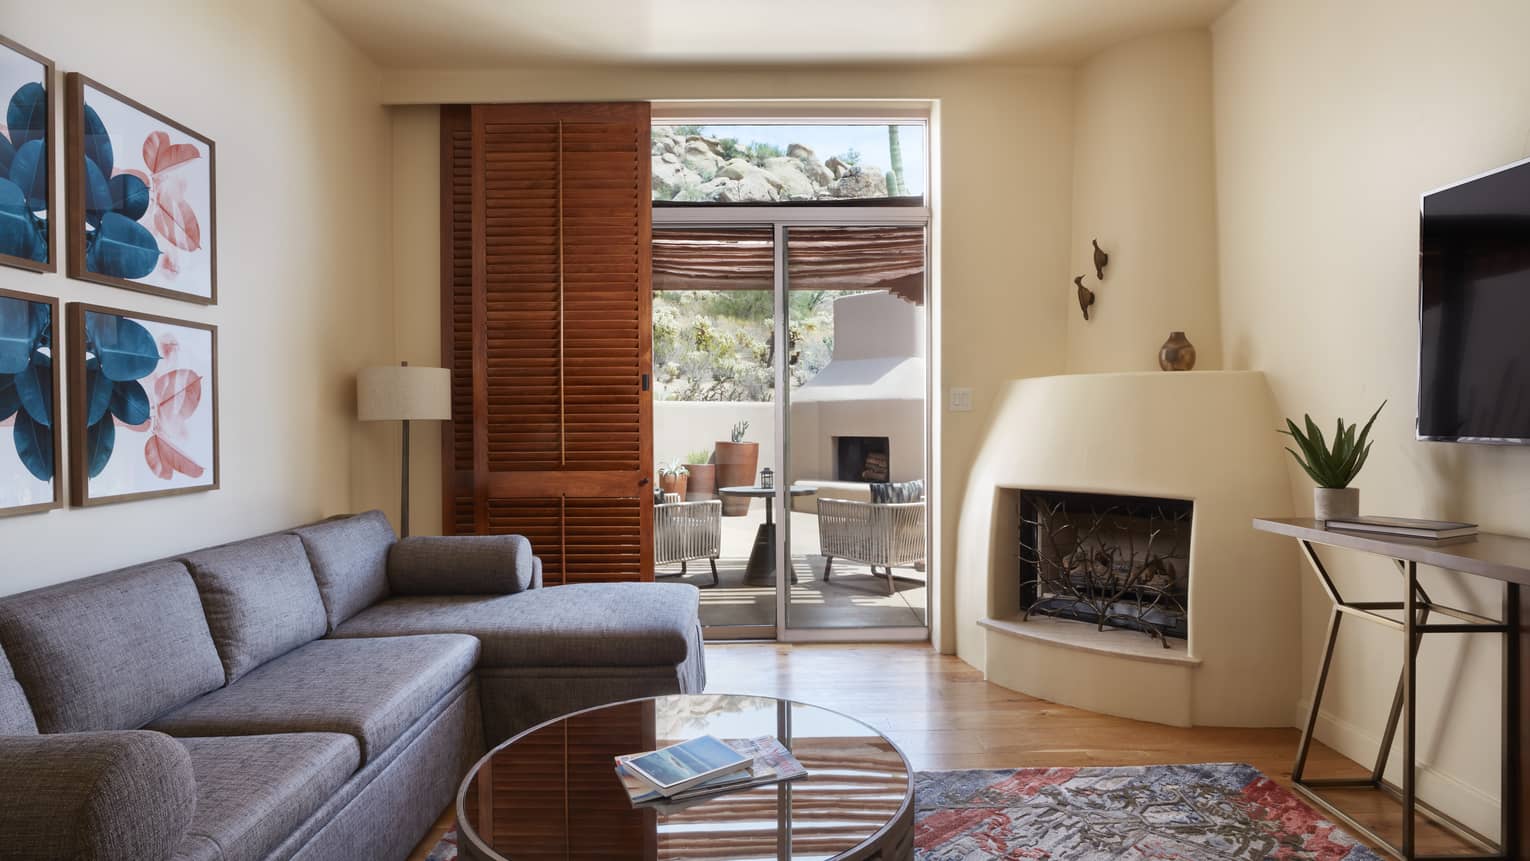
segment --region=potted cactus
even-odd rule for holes
[[[1384,404],[1385,400],[1359,432],[1354,424],[1346,425],[1342,419],[1338,419],[1334,437],[1330,444],[1309,414],[1304,417],[1305,431],[1288,418],[1287,429],[1278,431],[1293,438],[1300,451],[1287,447],[1295,460],[1317,485],[1314,491],[1314,518],[1321,523],[1333,520],[1359,517],[1359,489],[1350,486],[1366,462],[1372,443],[1367,437]]]
[[[663,494],[677,494],[683,501],[686,497],[689,470],[680,461],[676,460],[659,468],[658,473],[660,489]]]
[[[741,421],[734,425],[728,441],[718,441],[715,445],[715,457],[717,468],[717,483],[721,487],[754,485],[759,456],[758,442],[745,441],[744,437],[749,427],[749,421]],[[745,496],[724,496],[723,501],[723,515],[728,516],[747,516],[752,499]]]
[[[688,453],[686,467],[689,473],[686,500],[708,500],[715,499],[717,495],[716,464],[712,463],[712,450],[701,449]]]

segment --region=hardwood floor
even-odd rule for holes
[[[1046,702],[984,682],[981,673],[954,657],[940,655],[923,645],[800,645],[708,643],[707,648],[708,692],[762,694],[798,700],[849,713],[892,737],[918,770],[1055,766],[1122,765],[1233,761],[1250,763],[1287,787],[1299,734],[1293,729],[1175,728],[1112,717]],[[1365,770],[1323,745],[1315,744],[1309,760],[1309,775],[1358,776]],[[1420,850],[1458,853],[1463,846],[1432,828],[1420,830]],[[449,809],[410,858],[422,861],[452,821]],[[1383,825],[1397,813],[1389,802],[1366,812],[1361,821]]]

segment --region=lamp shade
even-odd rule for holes
[[[451,419],[450,372],[447,368],[399,366],[366,367],[359,373],[357,383],[358,416],[361,421],[419,420],[447,420]]]

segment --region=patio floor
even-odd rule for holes
[[[871,575],[869,566],[836,559],[830,582],[823,582],[824,559],[818,552],[817,517],[810,513],[794,512],[791,516],[793,548],[810,552],[793,554],[792,561],[798,582],[791,587],[788,612],[790,626],[800,628],[840,628],[924,626],[927,603],[925,573],[908,568],[895,569],[895,594],[888,595],[886,577]],[[763,522],[763,504],[755,504],[747,517],[724,517],[722,555],[718,561],[719,585],[713,588],[710,570],[705,560],[690,562],[686,576],[678,578],[679,564],[659,567],[656,574],[668,582],[686,582],[701,588],[701,617],[704,626],[771,625],[775,620],[774,588],[743,584],[749,549],[758,526]]]

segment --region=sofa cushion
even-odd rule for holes
[[[0,735],[37,734],[37,727],[30,706],[9,662],[5,656],[3,649],[0,649]]]
[[[388,552],[396,537],[386,517],[378,510],[357,515],[331,519],[293,530],[302,541],[310,561],[326,610],[328,627],[331,631],[342,622],[388,595],[387,562]]]
[[[199,551],[183,558],[198,587],[210,629],[229,684],[256,667],[303,644],[322,637],[327,631],[325,608],[301,540],[295,535],[272,535]]]
[[[534,568],[532,547],[528,539],[519,535],[487,535],[483,536],[425,536],[404,538],[393,545],[388,555],[388,572],[391,592],[396,595],[502,595],[524,591],[532,587]]]
[[[479,654],[478,640],[463,635],[439,635],[358,640],[319,640],[303,646],[256,669],[232,685],[205,696],[153,722],[149,727],[179,737],[272,734],[298,732],[346,733],[360,741],[364,763],[372,761],[473,670]]]
[[[182,738],[180,742],[189,753],[196,779],[196,809],[186,836],[173,857],[178,861],[256,861],[265,857],[315,812],[360,768],[360,747],[350,735],[325,733],[295,733],[291,734],[235,737]]]
[[[224,673],[204,616],[198,590],[183,563],[159,562],[87,578],[0,599],[0,640],[30,703],[39,729],[45,733],[131,729],[224,684]]]
[[[429,596],[392,598],[357,615],[330,635],[335,638],[376,637],[438,633],[470,634],[482,641],[483,667],[647,666],[680,664],[688,657],[688,639],[697,626],[699,593],[694,586],[676,583],[610,583],[570,585],[539,589],[508,596]]]

